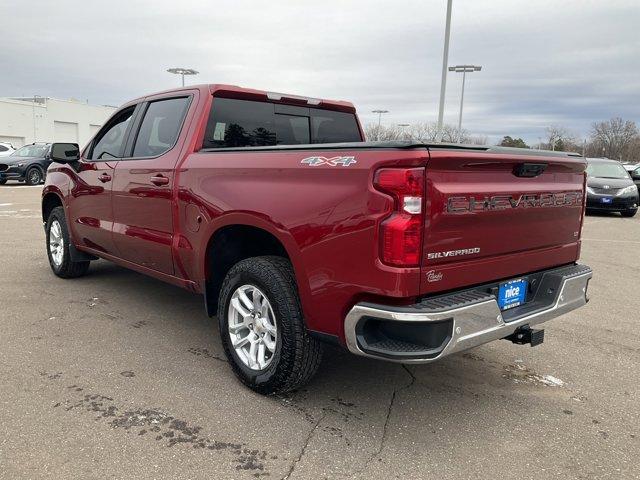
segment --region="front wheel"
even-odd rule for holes
[[[36,167],[32,167],[26,172],[25,179],[26,183],[31,186],[40,184],[43,180],[44,177],[40,169]]]
[[[73,278],[81,276],[87,273],[90,263],[89,261],[73,261],[70,252],[70,237],[67,228],[63,207],[56,207],[51,212],[48,218],[46,226],[46,240],[47,252],[50,266],[54,274],[62,278]]]
[[[307,383],[317,370],[322,356],[322,345],[310,336],[305,326],[294,274],[290,262],[282,257],[265,256],[245,259],[233,266],[224,279],[219,298],[218,317],[221,339],[225,352],[234,372],[245,385],[262,394],[291,391]]]
[[[634,208],[636,209],[626,210],[628,211],[622,211],[621,214],[624,217],[634,217],[636,214],[638,210],[638,208]]]

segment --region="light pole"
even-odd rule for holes
[[[39,95],[34,95],[33,99],[32,110],[33,124],[33,128],[34,144],[37,140],[36,127],[36,118],[35,107],[37,99],[41,97]]]
[[[378,115],[378,128],[380,128],[381,124],[381,118],[382,114],[389,113],[389,111],[387,110],[383,110],[377,109],[379,110],[373,110],[372,113],[377,113]]]
[[[167,70],[168,73],[177,74],[181,75],[182,79],[182,85],[184,88],[185,84],[185,83],[184,79],[185,75],[195,75],[199,73],[199,72],[193,69],[183,68],[171,68]]]
[[[458,128],[458,134],[460,137],[461,133],[462,118],[463,110],[464,94],[466,77],[466,73],[477,71],[479,71],[483,68],[481,66],[469,65],[458,65],[447,68],[450,71],[459,73],[463,73],[462,89],[460,106]]]
[[[447,0],[445,35],[441,81],[441,87],[439,105],[438,122],[437,124],[436,141],[440,142],[442,137],[443,125],[443,120],[445,97],[447,73],[449,46],[450,32],[451,20],[452,0]]]
[[[373,110],[372,113],[377,113],[378,115],[378,123],[377,136],[376,141],[380,139],[381,130],[380,132],[381,126],[381,118],[382,114],[389,113],[389,111],[388,110],[376,109],[378,110]]]

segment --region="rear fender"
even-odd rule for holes
[[[295,275],[303,310],[306,318],[305,304],[306,306],[311,295],[310,283],[304,280],[308,278],[301,256],[299,247],[290,232],[279,227],[268,219],[258,213],[236,212],[231,212],[215,219],[205,225],[199,248],[199,271],[198,278],[202,291],[206,291],[206,279],[207,249],[209,242],[216,232],[227,226],[236,225],[242,225],[261,229],[271,234],[281,243],[291,262]]]

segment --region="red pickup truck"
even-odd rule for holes
[[[202,85],[163,92],[131,101],[118,110],[81,152],[76,144],[55,143],[41,202],[48,257],[53,273],[66,279],[87,273],[90,261],[102,258],[204,295],[207,314],[217,316],[222,344],[233,370],[246,385],[262,393],[291,390],[308,381],[319,365],[324,341],[342,345],[356,355],[407,363],[426,363],[499,338],[534,345],[543,341],[543,331],[531,327],[586,304],[591,268],[577,264],[584,211],[585,161],[580,155],[514,149],[406,142],[365,142],[353,104],[221,85]]]

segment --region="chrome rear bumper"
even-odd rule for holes
[[[481,287],[438,297],[432,303],[428,299],[419,304],[407,307],[393,307],[364,303],[356,304],[346,316],[344,325],[347,347],[354,354],[405,363],[428,363],[458,352],[509,336],[522,325],[533,326],[547,321],[585,305],[588,301],[587,292],[588,283],[592,276],[592,269],[583,265],[573,265],[543,272],[541,287],[546,289],[544,302],[536,307],[532,304],[501,312],[495,296]],[[433,325],[446,323],[450,329],[439,348],[431,348],[429,354],[414,354],[420,349],[407,342],[390,340],[390,344],[398,349],[396,355],[392,351],[382,354],[380,350],[368,348],[363,336],[357,331],[362,330],[362,323],[370,320],[390,324],[396,329],[402,325],[412,326],[418,322],[428,328],[432,321]],[[407,345],[408,351],[402,351],[403,345]]]

